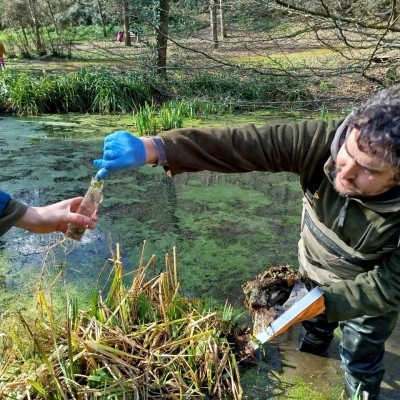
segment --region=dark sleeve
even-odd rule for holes
[[[381,315],[389,311],[400,309],[400,250],[395,250],[382,260],[380,264],[375,266],[373,270],[360,274],[353,280],[342,280],[324,288],[324,297],[328,321],[337,321],[346,320],[366,315],[374,316]]]
[[[260,171],[279,172],[283,171],[301,174],[315,164],[315,160],[321,153],[325,156],[337,126],[334,122],[326,123],[322,121],[309,120],[295,123],[261,126],[247,125],[240,127],[208,128],[185,128],[173,130],[160,135],[165,150],[169,174],[174,175],[183,172],[194,172],[204,170],[229,173]]]
[[[17,222],[25,213],[28,206],[18,201],[12,199],[10,195],[4,192],[0,191],[0,236],[4,235],[7,231],[13,227]]]

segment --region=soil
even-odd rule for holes
[[[264,331],[272,322],[282,314],[283,310],[283,306],[288,299],[295,283],[301,280],[301,275],[293,268],[286,264],[284,265],[272,265],[264,272],[258,275],[256,279],[247,282],[242,286],[245,298],[245,304],[252,316],[253,324],[253,334],[257,334]]]

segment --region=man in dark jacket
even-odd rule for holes
[[[384,373],[383,365],[384,345],[396,325],[400,301],[400,86],[381,92],[356,109],[343,121],[311,121],[256,127],[252,125],[234,128],[206,129],[179,129],[166,132],[159,136],[140,139],[126,132],[120,131],[105,137],[103,159],[93,161],[98,169],[97,178],[102,179],[112,172],[126,168],[137,168],[147,163],[162,165],[171,176],[187,171],[207,170],[230,173],[254,171],[280,172],[289,171],[299,175],[304,196],[299,253],[300,269],[307,275],[309,287],[320,286],[324,293],[322,302],[311,319],[303,322],[299,350],[322,355],[326,352],[338,324],[344,333],[340,348],[347,395],[351,398],[359,387],[368,394],[370,400],[378,399],[381,383]]]
[[[37,207],[29,206],[14,199],[7,193],[0,191],[0,237],[14,226],[34,233],[43,234],[57,231],[65,233],[70,223],[86,226],[93,230],[96,218],[92,218],[76,213],[83,198],[79,197],[66,200],[50,205],[43,207]]]

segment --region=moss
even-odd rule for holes
[[[341,388],[337,387],[331,389],[329,393],[321,393],[314,388],[310,385],[299,379],[289,382],[285,382],[284,387],[286,387],[286,391],[284,395],[279,395],[273,398],[276,400],[298,399],[299,400],[338,400],[340,396],[341,392]]]

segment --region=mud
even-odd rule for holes
[[[265,271],[257,276],[256,279],[249,281],[242,285],[245,306],[249,310],[252,317],[253,334],[256,335],[266,330],[272,323],[276,319],[284,312],[284,306],[290,296],[296,282],[300,282],[302,277],[295,269],[288,265],[272,265]]]

